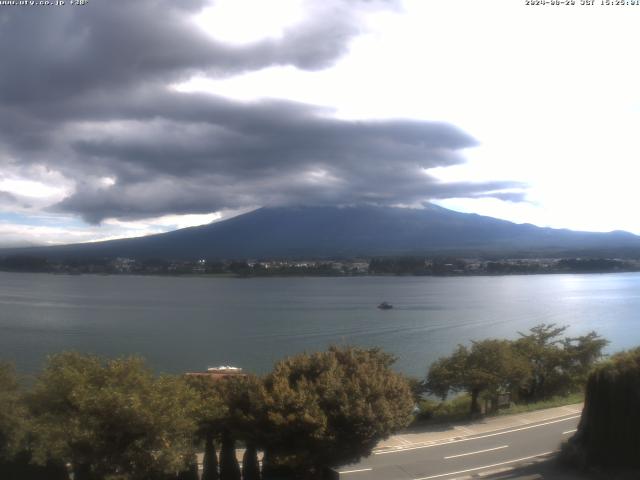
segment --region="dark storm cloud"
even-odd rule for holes
[[[118,2],[98,1],[85,8],[5,8],[0,11],[0,55],[3,64],[0,73],[0,98],[5,105],[30,104],[76,96],[84,92],[126,87],[150,83],[164,83],[187,78],[191,73],[204,72],[224,76],[274,65],[289,65],[312,70],[327,67],[346,50],[349,39],[360,30],[357,13],[364,9],[381,8],[394,3],[345,0],[327,0],[322,7],[313,7],[318,15],[288,29],[282,39],[271,39],[240,46],[226,44],[212,39],[191,21],[193,16],[211,3],[205,0],[137,0],[132,2]]]
[[[76,192],[55,207],[59,210],[76,213],[93,223],[112,217],[133,219],[173,213],[201,213],[226,208],[266,205],[305,204],[414,204],[435,198],[492,196],[517,200],[518,194],[499,192],[515,185],[507,183],[439,183],[424,170],[463,162],[459,150],[477,145],[474,138],[444,123],[400,120],[374,121],[346,121],[333,118],[327,109],[288,101],[237,102],[211,95],[178,93],[165,86],[196,73],[224,76],[284,63],[305,69],[325,68],[345,52],[351,37],[360,31],[360,10],[393,6],[391,2],[328,1],[301,24],[289,29],[281,39],[270,39],[243,46],[233,46],[214,41],[189,23],[189,16],[201,10],[205,1],[137,0],[119,8],[111,2],[95,2],[84,8],[52,8],[43,13],[27,8],[0,9],[0,162],[12,161],[12,168],[40,163],[76,181]]]

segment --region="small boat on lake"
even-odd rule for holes
[[[385,301],[384,301],[378,305],[377,308],[383,310],[388,310],[393,308],[393,305]]]

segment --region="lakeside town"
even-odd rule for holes
[[[148,275],[200,275],[246,277],[285,276],[350,276],[383,275],[453,276],[528,274],[640,272],[640,259],[575,257],[569,258],[522,258],[491,260],[475,258],[435,257],[390,257],[374,258],[303,260],[277,259],[211,260],[206,259],[186,260],[142,259],[124,257],[88,259],[52,260],[42,257],[17,255],[0,258],[0,271],[53,273],[58,274],[125,274]]]

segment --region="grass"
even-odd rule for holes
[[[545,400],[528,404],[514,404],[507,408],[501,409],[496,413],[500,415],[511,414],[524,413],[532,411],[580,403],[584,401],[584,392],[579,392],[563,396],[558,396]]]
[[[418,403],[419,412],[416,414],[413,425],[423,425],[443,423],[467,420],[471,418],[469,413],[471,400],[469,394],[462,394],[450,400],[440,402],[430,399],[424,399]],[[568,396],[558,396],[545,400],[533,403],[521,404],[513,404],[509,407],[500,409],[485,415],[485,417],[531,412],[532,411],[574,404],[584,401],[584,394],[582,392],[566,395]]]
[[[469,416],[470,405],[471,401],[470,396],[466,394],[462,394],[450,400],[440,402],[430,399],[424,399],[419,402],[418,406],[419,410],[415,416],[414,424],[426,424],[448,422],[467,419]]]

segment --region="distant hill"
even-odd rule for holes
[[[54,258],[128,257],[173,259],[316,258],[365,257],[396,255],[442,255],[513,257],[584,255],[582,256],[620,256],[640,254],[640,237],[625,232],[595,233],[536,227],[529,224],[519,224],[480,215],[461,213],[431,205],[423,210],[382,207],[301,207],[263,208],[220,222],[144,237],[63,246],[0,250],[0,255],[19,254],[39,255]]]

